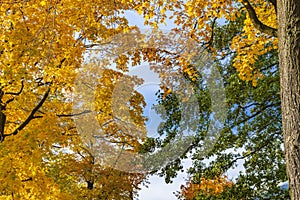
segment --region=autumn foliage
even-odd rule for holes
[[[178,196],[183,198],[186,200],[194,200],[199,194],[206,196],[212,195],[213,196],[217,196],[225,190],[233,186],[233,182],[228,180],[226,176],[220,176],[213,179],[207,179],[203,177],[200,179],[199,183],[195,183],[192,181],[187,182],[186,186],[182,185],[181,188],[181,194]]]
[[[74,121],[74,116],[83,115],[91,111],[86,110],[82,113],[74,113],[72,101],[75,80],[79,69],[85,68],[84,57],[85,52],[94,46],[98,46],[105,40],[117,34],[131,30],[127,20],[121,16],[124,11],[135,7],[136,3],[127,1],[74,1],[41,1],[0,1],[0,61],[1,65],[0,70],[0,165],[0,199],[7,199],[105,199],[109,198],[122,199],[131,199],[137,192],[139,183],[146,177],[142,174],[137,174],[118,171],[111,167],[104,165],[89,145],[93,142],[99,145],[95,138],[83,141]],[[137,123],[143,124],[141,113],[141,105],[142,99],[138,93],[135,98],[131,100],[132,110],[132,115]],[[118,140],[116,121],[104,128],[108,133],[108,141],[118,143],[120,147],[125,140]],[[104,110],[98,117],[101,124],[111,120],[110,110]],[[103,77],[103,83],[110,83],[116,74],[122,74],[112,71]],[[138,141],[130,140],[131,150],[137,151]],[[97,96],[110,102],[110,97],[102,93]],[[106,94],[111,94],[113,89],[112,84],[107,87]],[[120,137],[126,135],[124,131],[118,131]],[[99,109],[104,107],[99,104]]]
[[[281,31],[277,16],[277,2],[289,2],[270,0],[167,0],[113,0],[43,0],[39,1],[27,0],[0,1],[0,184],[0,199],[132,199],[139,189],[139,184],[145,180],[145,174],[126,172],[116,169],[113,160],[119,161],[117,152],[138,153],[146,138],[145,117],[142,111],[146,105],[143,96],[133,88],[141,84],[141,80],[133,79],[133,84],[118,84],[123,86],[116,92],[118,81],[133,78],[123,74],[131,67],[138,65],[145,61],[150,62],[152,70],[159,73],[162,80],[161,88],[166,95],[171,94],[173,89],[167,86],[175,80],[176,74],[183,74],[193,83],[200,79],[199,72],[193,64],[193,59],[199,52],[193,54],[190,47],[200,46],[206,48],[215,60],[221,59],[229,55],[240,78],[256,87],[263,75],[258,66],[261,57],[278,50],[278,44],[285,44],[289,42],[279,42],[277,28]],[[234,184],[222,176],[211,180],[203,178],[197,183],[190,182],[182,188],[182,195],[188,199],[192,199],[200,193],[205,195],[218,194]],[[233,21],[243,19],[242,30],[232,35],[227,48],[217,49],[214,45],[216,23]],[[90,76],[96,78],[96,82],[82,82],[82,92],[92,88],[93,103],[79,99],[79,104],[73,105],[74,95],[82,97],[74,87],[80,73],[85,74],[86,67],[90,67]],[[139,32],[138,27],[131,26],[126,18],[126,11],[134,11],[144,17],[144,24],[153,27],[156,37],[147,37]],[[295,119],[299,119],[298,106],[299,86],[288,81],[281,81],[296,87],[281,97],[291,94],[295,104],[285,112],[283,119],[289,119],[288,112],[295,111]],[[173,20],[176,27],[166,35],[157,28],[168,20]],[[77,116],[87,116],[83,121],[87,127],[80,131],[75,121]],[[285,25],[291,33],[299,35],[298,23]],[[130,160],[124,159],[118,163],[120,169],[125,165],[129,166]],[[289,52],[297,52],[299,38],[295,37],[293,50]],[[93,119],[99,124],[92,129],[89,122]],[[288,127],[297,127],[299,120],[291,123]],[[103,161],[103,157],[111,159],[110,166]],[[298,74],[298,67],[296,73],[287,71],[288,76]],[[127,34],[120,41],[114,37]],[[298,178],[294,178],[295,185],[300,185]],[[299,12],[295,4],[293,13]],[[300,146],[290,143],[286,146]],[[283,59],[289,54],[281,54]],[[74,107],[82,109],[78,113]],[[294,133],[299,135],[299,127]],[[292,70],[297,67],[290,65]]]

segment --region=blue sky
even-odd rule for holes
[[[145,110],[145,115],[150,118],[147,124],[148,136],[154,137],[157,136],[156,130],[158,125],[161,121],[160,117],[151,108],[154,103],[156,99],[155,92],[157,91],[160,80],[157,74],[150,70],[146,62],[142,64],[142,65],[133,69],[129,74],[136,75],[144,79],[145,83],[141,86],[136,88],[139,92],[143,94],[147,103],[147,106]],[[150,184],[147,185],[147,187],[143,186],[139,192],[139,196],[135,200],[173,200],[177,199],[173,192],[180,191],[180,186],[186,183],[188,177],[185,172],[181,173],[174,179],[172,184],[166,184],[163,177],[153,176],[149,177]],[[126,16],[130,24],[138,26],[140,28],[145,29],[150,28],[143,25],[143,19],[133,11],[128,11],[130,12],[126,12]],[[239,172],[239,171],[243,171],[243,160],[239,160],[237,168],[229,170],[226,175],[232,180],[236,178]],[[167,21],[168,26],[161,26],[161,28],[165,30],[169,30],[174,27],[171,21]],[[183,164],[186,170],[192,164],[192,160],[186,159]],[[228,151],[241,151],[241,149],[235,150],[234,149]],[[207,164],[209,161],[207,159]]]
[[[156,96],[155,94],[159,87],[160,80],[157,74],[150,70],[149,65],[145,64],[135,68],[129,72],[132,75],[136,75],[139,77],[144,79],[144,84],[141,86],[136,88],[139,92],[143,94],[146,101],[147,105],[145,109],[145,115],[150,119],[147,123],[148,136],[153,137],[157,137],[156,131],[158,126],[162,119],[156,114],[152,108],[152,105],[155,104]],[[180,190],[180,186],[186,182],[187,177],[186,173],[180,173],[176,179],[174,179],[172,184],[166,184],[163,177],[153,176],[149,177],[150,185],[149,183],[146,188],[144,185],[139,193],[138,200],[170,200],[177,199],[173,193]],[[187,159],[185,163],[186,167],[190,166],[191,162]]]
[[[142,65],[133,68],[129,72],[129,74],[137,76],[144,79],[144,83],[140,86],[136,88],[137,91],[143,94],[146,102],[147,106],[144,112],[149,119],[147,123],[148,136],[152,137],[156,137],[158,136],[156,132],[158,126],[162,119],[156,114],[152,108],[152,104],[156,104],[156,97],[155,93],[159,87],[160,80],[157,74],[152,71],[147,63],[143,63]],[[143,188],[139,191],[139,195],[135,200],[173,200],[177,199],[173,192],[180,191],[180,186],[186,183],[188,176],[186,172],[181,173],[174,179],[172,184],[166,184],[163,177],[153,176],[149,177],[150,184],[147,185],[147,187],[143,186],[140,188]],[[243,160],[239,160],[237,168],[228,170],[227,175],[229,179],[234,180],[238,175],[239,171],[243,171]],[[183,165],[185,170],[189,168],[192,164],[192,162],[189,158],[183,161]],[[242,149],[230,149],[229,151],[242,151]],[[206,160],[207,164],[212,160]]]

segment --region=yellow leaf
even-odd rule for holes
[[[44,0],[40,2],[41,7],[42,6],[46,6],[46,0],[45,2]]]

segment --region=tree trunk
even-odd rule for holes
[[[300,0],[277,0],[278,26],[279,52],[281,91],[282,113],[282,121],[286,163],[289,182],[290,193],[292,200],[300,200]]]

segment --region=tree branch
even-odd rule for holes
[[[6,122],[6,115],[1,111],[4,110],[5,110],[5,106],[2,101],[2,97],[4,96],[4,93],[0,87],[0,144],[4,139],[4,130]]]
[[[23,182],[32,181],[34,179],[31,177],[28,178],[20,181]]]
[[[274,6],[275,10],[276,14],[277,12],[277,4],[276,0],[269,0],[272,5]]]
[[[6,108],[7,104],[8,104],[15,100],[15,96],[16,96],[20,95],[22,92],[24,88],[24,82],[22,79],[21,83],[21,87],[19,91],[20,92],[5,92],[5,94],[12,95],[14,95],[14,97],[11,98],[4,103],[4,110]]]
[[[0,144],[4,139],[4,131],[6,120],[6,115],[3,113],[1,107],[2,107],[0,104]]]
[[[21,87],[19,91],[20,92],[5,92],[5,94],[14,95],[16,96],[21,94],[23,90],[24,86],[24,82],[22,79],[21,83]]]
[[[78,116],[83,114],[87,114],[93,112],[90,110],[87,110],[83,111],[79,113],[64,114],[57,114],[57,117],[71,117]]]
[[[57,68],[61,68],[62,65],[66,60],[65,56],[63,59],[62,58],[60,62],[57,66]]]
[[[228,163],[223,166],[226,170],[227,169],[233,166],[233,164],[239,160],[248,158],[249,157],[254,154],[258,153],[260,151],[265,147],[271,144],[269,139],[268,139],[264,141],[261,145],[257,147],[252,151],[244,155],[237,157],[236,158],[232,160]],[[278,134],[278,132],[276,132],[270,137],[272,137],[276,134]]]
[[[206,48],[212,46],[212,45],[214,41],[214,30],[216,22],[216,20],[219,18],[215,17],[212,22],[212,26],[211,24],[212,28],[210,29],[212,29],[210,38],[208,42],[206,43],[205,44]]]
[[[4,135],[4,137],[10,136],[12,135],[16,135],[29,124],[31,120],[35,119],[36,117],[34,116],[36,112],[40,109],[46,100],[49,95],[50,91],[50,89],[49,87],[41,100],[31,112],[29,116],[27,118],[19,127],[15,129],[12,133]]]
[[[255,28],[262,32],[272,36],[277,37],[277,29],[275,29],[264,24],[259,20],[255,11],[248,0],[242,0],[242,3],[246,9],[253,24]]]
[[[278,103],[271,103],[273,104],[266,105],[263,107],[258,111],[253,114],[254,115],[248,116],[242,120],[238,121],[238,123],[235,119],[234,122],[230,127],[230,129],[234,128],[234,127],[244,123],[248,121],[262,113],[268,108],[274,106],[278,105],[276,104]],[[236,118],[238,117],[237,115]]]

